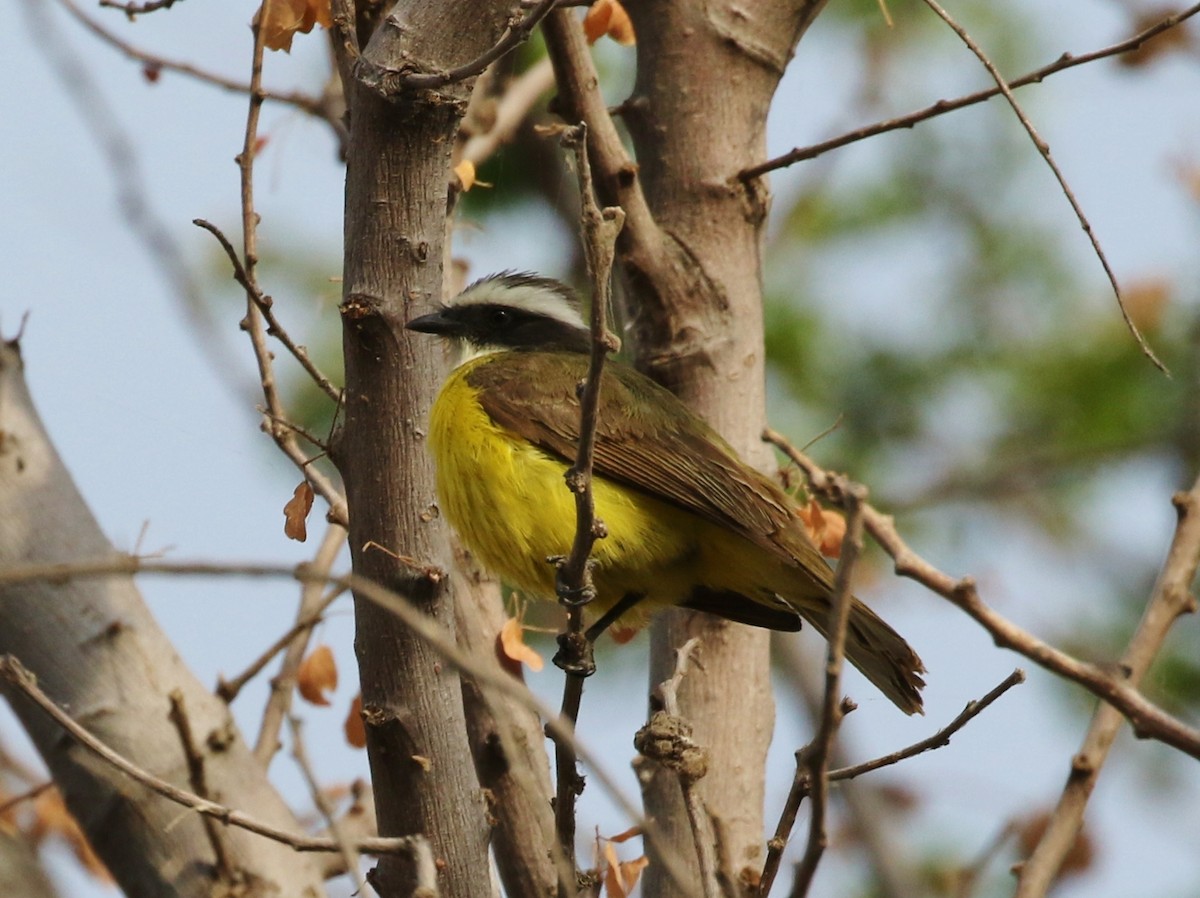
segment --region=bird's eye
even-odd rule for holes
[[[510,310],[502,308],[492,310],[491,316],[493,324],[497,326],[502,326],[508,324],[512,318]]]

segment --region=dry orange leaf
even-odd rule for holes
[[[311,485],[307,481],[303,481],[296,488],[292,497],[284,506],[285,523],[284,532],[287,537],[297,541],[304,542],[307,536],[306,525],[306,519],[313,505],[314,495]]]
[[[523,663],[536,673],[543,669],[544,663],[540,655],[524,642],[522,622],[513,616],[506,620],[497,637],[498,652],[502,657],[502,664],[504,658],[519,663]]]
[[[468,191],[476,184],[476,167],[472,161],[464,159],[455,166],[453,170],[460,182],[463,193]]]
[[[269,49],[290,52],[292,41],[296,33],[309,33],[316,24],[328,29],[332,23],[331,0],[265,0],[254,18],[255,25],[262,28],[264,44]]]
[[[103,863],[93,850],[77,821],[67,808],[57,788],[51,788],[39,794],[34,803],[34,819],[28,830],[28,837],[36,844],[48,837],[55,836],[62,838],[69,846],[79,862],[93,877],[105,883],[113,883],[113,878]]]
[[[604,881],[606,894],[612,898],[628,898],[637,884],[640,874],[649,862],[644,855],[631,861],[620,861],[611,842],[606,842],[604,850],[605,864]]]
[[[800,507],[798,514],[805,526],[806,531],[823,555],[836,558],[841,554],[842,543],[846,530],[845,518],[838,512],[822,508],[815,499],[811,499],[807,505]]]
[[[365,727],[362,714],[362,698],[360,693],[354,697],[343,726],[346,740],[353,748],[365,748],[366,744]]]
[[[627,46],[632,45],[636,42],[633,26],[628,14],[618,0],[598,0],[589,8],[583,23],[586,37],[590,45],[594,43],[601,37],[607,35],[619,44]]]
[[[331,649],[325,644],[314,649],[301,663],[297,671],[296,681],[298,691],[303,698],[314,705],[325,706],[331,704],[324,694],[328,690],[336,689],[338,677],[336,663]]]

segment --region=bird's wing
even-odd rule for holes
[[[628,366],[610,362],[604,369],[596,431],[594,466],[596,475],[622,483],[727,528],[823,580],[829,569],[795,517],[792,502],[775,483],[743,462],[720,436],[674,395]],[[467,376],[468,383],[477,390],[480,404],[493,421],[570,464],[576,459],[581,421],[577,386],[586,375],[588,358],[577,353],[502,353],[475,367]]]

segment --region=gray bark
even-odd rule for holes
[[[11,653],[36,675],[42,689],[98,738],[143,769],[184,788],[191,788],[180,734],[168,718],[171,692],[181,694],[203,759],[210,799],[236,807],[261,819],[298,832],[299,825],[251,755],[224,705],[190,673],[159,628],[128,575],[101,579],[40,581],[0,586],[0,653]],[[21,694],[5,693],[90,841],[128,896],[211,896],[222,880],[200,816],[144,789],[82,749]],[[0,566],[78,562],[115,556],[51,443],[32,404],[16,345],[2,344],[0,352]],[[220,831],[235,870],[251,884],[247,895],[317,896],[325,893],[315,862],[280,844],[230,827]]]
[[[442,574],[452,566],[447,529],[436,511],[433,466],[423,441],[423,426],[444,367],[435,341],[409,339],[403,323],[440,299],[451,151],[474,78],[424,91],[411,89],[396,75],[402,71],[443,72],[474,59],[497,41],[517,2],[425,2],[398,3],[377,27],[347,88],[351,117],[347,164],[344,279],[342,313],[346,379],[343,429],[334,455],[345,481],[351,514],[350,543],[355,572],[394,589],[454,632],[453,597]],[[356,600],[356,639],[369,753],[381,835],[426,834],[439,861],[441,893],[450,898],[479,898],[490,893],[485,807],[468,748],[460,678],[431,648],[371,602]],[[403,857],[382,858],[372,878],[383,896],[408,895],[416,885],[415,872]]]

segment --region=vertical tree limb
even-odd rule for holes
[[[411,341],[402,328],[415,309],[441,299],[443,246],[452,142],[469,95],[469,81],[426,90],[407,87],[404,73],[449,71],[493,46],[516,11],[513,1],[459,2],[398,2],[361,49],[354,82],[346,86],[352,135],[348,146],[342,319],[346,377],[344,428],[334,456],[345,481],[351,513],[350,546],[354,571],[397,591],[448,631],[454,628],[453,602],[442,573],[452,563],[446,526],[437,512],[432,462],[424,444],[423,429],[443,368],[439,349],[430,341]],[[469,752],[459,676],[428,645],[386,611],[356,595],[356,641],[369,753],[380,832],[386,835],[426,833],[442,868],[441,888],[448,896],[483,896],[491,893],[483,802]],[[382,895],[407,895],[416,886],[415,871],[403,858],[386,858],[375,869],[373,882]],[[402,556],[437,567],[415,570]]]

